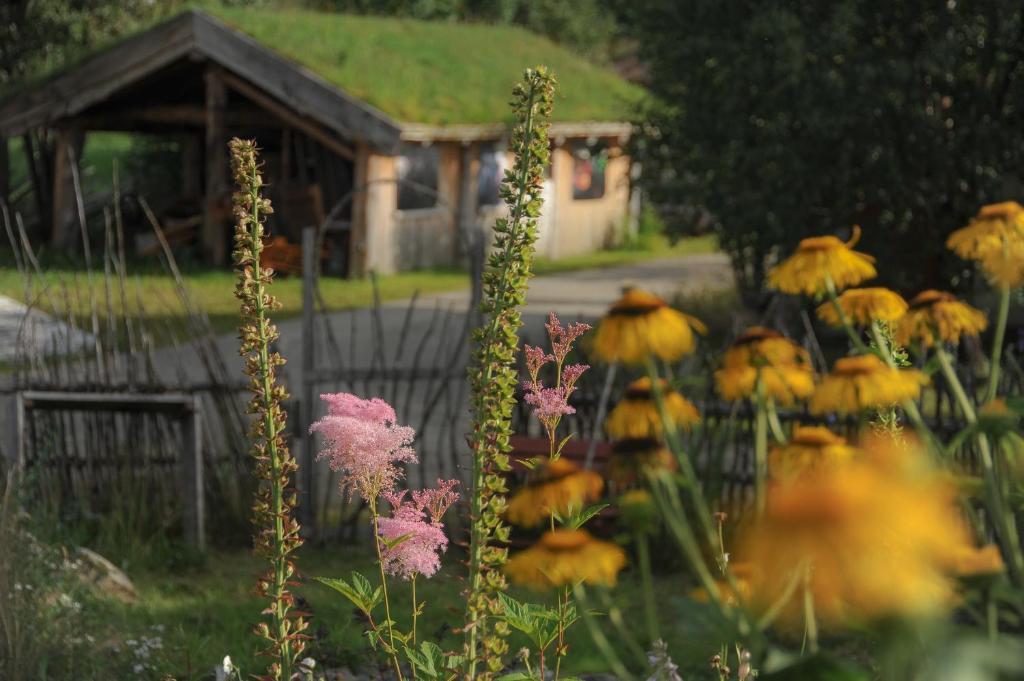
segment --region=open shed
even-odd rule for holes
[[[326,224],[330,256],[338,273],[355,274],[452,265],[461,259],[467,230],[476,229],[500,210],[496,188],[509,159],[503,148],[508,129],[507,93],[525,65],[548,64],[562,80],[551,133],[554,153],[539,250],[550,257],[586,252],[615,242],[625,224],[630,202],[630,162],[623,149],[631,130],[628,119],[642,92],[611,73],[593,66],[544,39],[512,27],[459,25],[295,11],[222,9],[213,14],[190,10],[10,90],[0,100],[0,140],[22,137],[31,155],[31,131],[48,130],[55,144],[43,164],[36,155],[29,164],[47,195],[36,197],[47,209],[42,236],[59,247],[73,245],[77,232],[73,183],[86,134],[97,130],[173,136],[181,141],[181,188],[175,210],[160,216],[166,234],[177,243],[195,243],[208,261],[224,265],[230,251],[230,181],[226,142],[232,136],[254,137],[264,152],[265,172],[276,213],[271,231],[295,243],[303,226]],[[7,153],[0,154],[0,194],[7,185]]]

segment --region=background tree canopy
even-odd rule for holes
[[[638,0],[621,7],[623,21],[633,35],[650,70],[650,87],[663,104],[650,110],[644,123],[649,134],[640,151],[653,198],[659,203],[694,207],[697,211],[674,211],[670,223],[677,232],[695,227],[694,213],[710,218],[747,291],[759,289],[765,269],[779,252],[785,254],[805,235],[839,232],[857,222],[864,227],[863,249],[879,257],[881,278],[904,289],[938,283],[962,266],[944,252],[945,236],[972,216],[981,204],[1022,197],[1020,169],[1024,155],[1024,5],[1017,0],[978,0],[971,2],[920,0],[842,0],[826,3],[769,0],[751,3],[740,0]]]

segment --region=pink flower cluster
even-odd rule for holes
[[[438,480],[438,488],[413,491],[411,501],[405,501],[406,492],[386,493],[383,497],[392,505],[392,517],[377,519],[377,530],[381,540],[382,567],[386,573],[408,579],[420,574],[429,578],[440,568],[440,554],[446,550],[448,543],[441,520],[445,512],[460,497],[453,489],[459,482],[455,480]]]
[[[579,378],[590,366],[581,364],[564,365],[564,361],[578,338],[591,329],[590,325],[583,323],[572,323],[566,329],[554,313],[550,313],[545,325],[552,348],[550,355],[542,348],[527,345],[524,349],[529,380],[523,384],[526,402],[534,407],[534,412],[544,427],[551,441],[554,442],[555,431],[563,415],[575,413],[575,409],[568,404],[569,398],[574,391]],[[554,387],[546,387],[539,376],[541,368],[553,361],[556,366],[556,382]]]
[[[394,409],[380,398],[364,400],[350,394],[340,393],[320,396],[328,405],[328,414],[310,427],[311,432],[319,432],[326,441],[317,459],[328,458],[330,467],[342,473],[341,487],[350,494],[356,491],[366,502],[371,502],[386,492],[390,492],[403,474],[400,464],[417,462],[417,458],[412,448],[415,432],[411,427],[397,425]]]

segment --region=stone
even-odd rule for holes
[[[138,597],[134,585],[127,575],[110,561],[90,549],[80,547],[75,550],[75,558],[78,564],[76,571],[83,582],[91,586],[101,595],[118,600],[124,603],[134,603]]]

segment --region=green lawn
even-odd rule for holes
[[[167,328],[180,329],[185,310],[177,293],[173,278],[150,262],[129,266],[128,307],[136,317],[140,308],[150,332],[164,338]],[[554,261],[538,260],[535,267],[537,274],[621,265],[666,256],[714,252],[717,245],[712,237],[695,237],[670,245],[662,238],[647,238],[643,246],[615,249]],[[229,270],[195,269],[184,273],[188,289],[195,304],[208,315],[215,332],[227,332],[237,327],[238,302],[234,297],[234,274]],[[45,287],[35,286],[30,298],[43,309],[51,312],[70,308],[81,323],[89,319],[90,301],[86,275],[81,267],[53,264],[44,268]],[[467,274],[454,270],[430,270],[378,276],[379,295],[383,301],[407,298],[418,291],[422,295],[459,289],[468,286]],[[331,310],[340,310],[372,306],[373,288],[370,279],[344,279],[325,277],[321,282],[322,295]],[[302,307],[302,282],[300,277],[278,277],[271,290],[283,306],[274,316],[279,320],[300,315]],[[0,294],[20,300],[27,300],[21,277],[7,257],[0,259]],[[102,317],[106,308],[107,285],[101,272],[94,274],[93,299]],[[112,298],[110,307],[116,320],[124,317],[116,280],[110,286]]]
[[[179,681],[198,681],[228,654],[243,669],[243,679],[260,670],[256,656],[257,640],[249,633],[263,604],[253,593],[253,582],[262,565],[246,551],[212,552],[202,567],[173,567],[131,574],[139,593],[140,601],[131,605],[105,603],[100,614],[109,629],[110,642],[115,644],[128,638],[159,635],[165,649],[155,661],[160,673],[170,673]],[[315,638],[308,653],[322,666],[359,668],[372,661],[362,634],[365,627],[342,596],[308,579],[314,576],[347,577],[352,570],[359,570],[374,582],[378,581],[368,547],[337,547],[301,550],[297,563],[306,580],[297,590],[312,617],[309,631]],[[686,579],[674,574],[655,578],[660,607],[662,633],[673,645],[673,654],[687,657],[679,663],[694,672],[703,668],[715,644],[693,634],[703,610],[686,597]],[[462,621],[464,602],[459,592],[464,586],[458,578],[463,569],[450,553],[440,574],[417,584],[418,598],[428,604],[417,630],[453,651],[460,642],[452,630]],[[562,672],[577,673],[604,671],[608,668],[582,621],[569,633],[570,656]],[[627,571],[613,594],[635,632],[641,630],[640,591],[635,574]],[[410,596],[408,583],[391,579],[393,614],[403,627],[408,624]],[[630,654],[606,621],[601,623],[623,656]],[[515,636],[510,642],[513,653],[526,645],[526,641]],[[514,592],[517,598],[545,599],[542,595]]]

